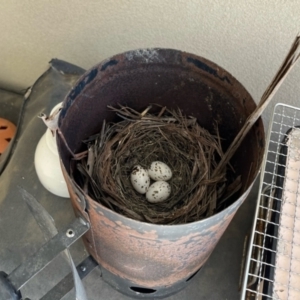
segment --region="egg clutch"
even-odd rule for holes
[[[159,161],[155,161],[151,163],[151,164],[149,169],[145,169],[139,165],[134,166],[130,179],[133,187],[138,193],[142,194],[146,194],[146,198],[149,202],[154,203],[161,202],[165,200],[170,196],[171,192],[171,187],[167,181],[171,179],[172,175],[171,169],[164,163]],[[151,178],[154,182],[150,186]]]
[[[222,142],[216,123],[214,132],[210,132],[199,125],[197,119],[192,116],[186,116],[182,110],[178,108],[173,110],[154,104],[147,107],[140,112],[126,106],[108,107],[116,115],[115,122],[103,123],[99,133],[92,136],[83,141],[87,148],[87,156],[76,162],[77,166],[73,175],[77,183],[90,197],[112,210],[129,218],[144,222],[156,224],[181,224],[200,220],[213,214],[225,206],[224,196],[228,198],[240,188],[240,177],[236,175],[232,166],[228,166],[217,173],[213,171],[223,156]]]

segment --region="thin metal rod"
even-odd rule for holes
[[[67,293],[71,291],[74,286],[73,276],[72,272],[71,272],[46,294],[39,300],[59,300],[63,298]],[[84,278],[98,266],[97,262],[90,256],[89,256],[77,266],[77,271],[81,280]]]

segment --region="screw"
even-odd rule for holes
[[[74,233],[73,229],[68,229],[66,233],[66,236],[70,238],[71,238],[75,236],[75,231]]]

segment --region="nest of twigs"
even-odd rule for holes
[[[234,190],[229,184],[227,176],[229,166],[212,176],[213,172],[223,155],[220,138],[217,129],[215,135],[200,127],[195,118],[184,116],[179,109],[172,111],[163,106],[157,114],[150,113],[151,107],[140,113],[128,107],[119,106],[120,108],[108,107],[124,120],[109,125],[104,122],[100,133],[87,140],[89,150],[86,158],[82,159],[77,168],[84,177],[81,185],[93,198],[114,211],[132,219],[158,224],[181,224],[196,221],[212,215],[215,211],[221,197],[226,198],[240,187],[240,179],[232,180],[234,184]],[[149,203],[144,196],[134,190],[130,181],[130,175],[133,169],[137,164],[147,169],[153,161],[161,161],[165,163],[171,168],[173,175],[169,182],[171,186],[171,194],[168,199],[160,203]]]

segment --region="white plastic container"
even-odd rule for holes
[[[58,196],[62,197],[69,198],[69,194],[65,180],[63,176],[60,164],[57,148],[55,135],[53,136],[49,128],[47,128],[46,132],[41,138],[36,148],[34,161],[37,174],[40,181],[45,188],[52,193]],[[52,110],[50,115],[62,104],[58,103]]]

